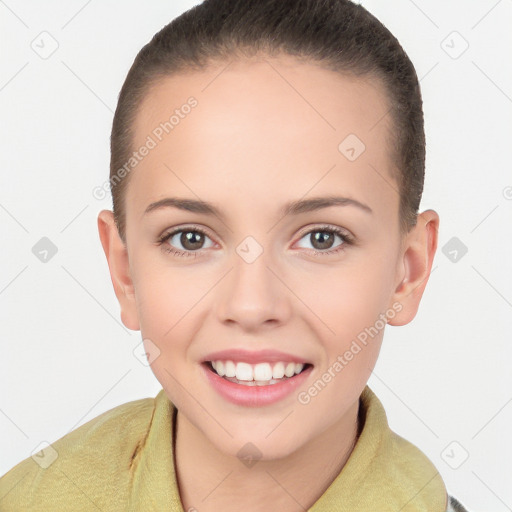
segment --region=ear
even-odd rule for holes
[[[140,330],[135,298],[134,286],[130,274],[130,269],[127,249],[120,237],[114,219],[113,212],[109,210],[102,210],[98,216],[98,227],[101,243],[107,259],[111,278],[115,293],[121,308],[121,320],[126,327],[132,330]]]
[[[404,325],[412,321],[416,315],[422,296],[430,275],[433,261],[437,247],[439,224],[439,216],[434,210],[427,210],[418,216],[417,223],[406,236],[402,247],[400,259],[398,263],[397,284],[391,303],[398,303],[403,307],[392,319],[388,319],[388,325]]]

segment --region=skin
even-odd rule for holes
[[[403,238],[399,233],[397,182],[393,181],[387,142],[389,115],[376,125],[388,110],[387,98],[375,79],[350,78],[286,56],[254,58],[212,65],[207,69],[164,78],[145,98],[135,124],[135,147],[142,145],[154,128],[193,95],[199,103],[131,172],[126,199],[126,246],[121,242],[110,209],[99,212],[98,227],[124,324],[155,344],[161,352],[150,366],[170,399],[178,408],[175,458],[181,499],[185,510],[192,506],[200,510],[298,511],[312,506],[339,473],[356,443],[359,398],[377,361],[384,328],[307,404],[298,403],[296,392],[273,405],[253,408],[234,405],[215,393],[202,374],[200,363],[210,351],[232,348],[277,349],[307,359],[315,367],[301,390],[307,390],[348,348],[358,334],[398,303],[402,308],[387,324],[404,326],[414,318],[430,273],[436,248],[439,217],[432,209],[420,213],[416,226]],[[208,231],[197,257],[180,257],[163,251],[157,237],[174,227],[190,228],[191,223]],[[331,195],[350,197],[370,206],[372,214],[353,206],[335,206],[283,218],[279,209],[290,200]],[[148,204],[168,196],[207,200],[221,208],[225,218],[168,208],[143,215]],[[333,251],[344,243],[338,236],[323,249],[311,237],[323,224],[347,230],[356,240],[338,253],[318,255],[314,251]],[[351,132],[364,142],[366,149],[353,163],[340,153],[337,146]],[[235,250],[248,235],[256,239],[264,253],[248,264]],[[250,440],[263,455],[250,469],[239,460],[236,453]],[[184,251],[179,234],[172,239],[175,248]]]

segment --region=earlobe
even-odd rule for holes
[[[121,320],[126,327],[132,330],[140,330],[137,311],[134,287],[130,272],[130,268],[127,249],[119,235],[112,211],[108,210],[103,210],[99,213],[97,221],[100,239],[107,261],[113,287],[121,308]]]
[[[439,224],[439,216],[434,210],[427,210],[418,216],[417,224],[407,235],[402,252],[400,262],[400,273],[399,280],[391,302],[401,304],[401,310],[391,319],[387,321],[389,325],[404,325],[412,321],[416,315],[422,296],[430,275],[433,261],[437,247]]]

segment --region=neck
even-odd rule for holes
[[[314,439],[299,448],[288,456],[277,460],[259,460],[248,468],[237,458],[219,451],[202,432],[193,425],[178,411],[175,420],[175,465],[180,497],[185,511],[196,510],[203,512],[247,510],[253,512],[276,510],[287,512],[304,512],[316,502],[337,476],[347,461],[354,447],[362,426],[358,421],[359,401],[355,402],[348,412],[335,424]]]

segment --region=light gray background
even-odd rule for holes
[[[111,208],[110,195],[99,201],[91,192],[108,179],[110,128],[119,90],[136,53],[162,25],[198,2],[184,1],[115,2],[111,1],[0,2],[1,71],[0,86],[1,123],[0,256],[0,308],[2,320],[0,371],[0,475],[31,454],[42,441],[52,442],[103,412],[125,402],[154,395],[162,388],[148,366],[144,366],[132,352],[141,341],[140,334],[123,327],[97,231],[96,218],[100,209]],[[437,466],[450,491],[474,511],[512,511],[512,374],[510,368],[512,352],[512,265],[511,260],[512,180],[510,151],[512,130],[512,1],[362,1],[397,37],[413,61],[421,80],[427,133],[427,176],[421,209],[434,208],[441,216],[439,248],[419,312],[411,325],[387,328],[380,359],[369,383],[385,405],[391,428],[421,448]],[[59,251],[45,263],[39,260],[31,250],[42,237],[48,237]],[[468,252],[454,262],[448,243],[455,236]],[[48,57],[53,44],[59,47]]]

